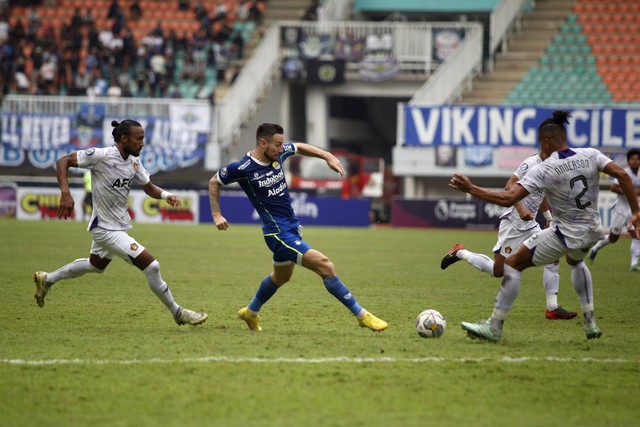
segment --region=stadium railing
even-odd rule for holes
[[[499,45],[504,52],[506,50],[507,36],[516,27],[520,17],[531,0],[501,0],[491,14],[490,19],[489,43],[490,57],[492,58]]]
[[[483,30],[481,24],[466,24],[466,31],[465,36],[458,48],[452,52],[430,77],[424,85],[418,90],[409,103],[413,105],[438,105],[451,103],[454,99],[458,97],[474,76],[481,72],[483,56],[482,52],[483,40]]]
[[[361,37],[373,34],[377,35],[391,34],[393,38],[393,53],[401,71],[416,76],[424,76],[425,81],[430,73],[440,66],[440,62],[433,60],[431,46],[432,29],[437,28],[462,28],[475,29],[472,34],[480,33],[480,44],[476,46],[476,52],[482,55],[481,26],[475,23],[423,23],[369,22],[316,22],[282,21],[269,29],[260,44],[242,70],[236,82],[218,105],[219,111],[218,122],[218,142],[221,148],[229,146],[239,134],[241,125],[257,111],[259,98],[269,88],[280,73],[281,54],[280,47],[280,32],[282,27],[299,28],[306,34],[350,35],[354,37]],[[355,66],[354,64],[347,64],[347,68]]]

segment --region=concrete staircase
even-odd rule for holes
[[[224,97],[230,87],[229,83],[231,79],[233,71],[236,65],[243,66],[258,45],[261,37],[272,25],[279,21],[286,20],[299,21],[305,10],[310,4],[311,0],[269,0],[262,18],[262,22],[253,32],[250,39],[245,43],[244,50],[244,59],[234,61],[228,66],[226,77],[226,82],[218,84],[215,92],[216,102],[220,102]]]
[[[537,0],[533,10],[523,16],[520,28],[510,36],[506,51],[497,53],[493,71],[482,75],[474,80],[472,90],[464,92],[459,104],[468,105],[480,104],[501,105],[507,96],[532,66],[536,65],[559,28],[563,25],[567,16],[571,13],[575,0]]]

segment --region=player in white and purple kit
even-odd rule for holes
[[[229,229],[229,223],[222,215],[220,207],[220,190],[222,186],[237,182],[246,194],[262,220],[262,229],[265,242],[273,253],[274,271],[263,279],[250,305],[240,309],[238,315],[252,331],[261,331],[259,312],[262,307],[275,293],[280,287],[290,280],[296,265],[300,265],[311,270],[321,276],[327,290],[351,311],[358,319],[360,326],[376,331],[381,331],[387,328],[387,323],[370,313],[359,305],[354,297],[338,277],[334,265],[330,259],[322,253],[312,248],[302,239],[300,223],[292,207],[282,163],[290,156],[296,154],[316,157],[324,159],[329,167],[344,177],[344,170],[339,160],[328,152],[304,143],[284,143],[283,127],[276,124],[264,123],[257,128],[255,148],[241,159],[219,170],[210,181],[209,190],[211,209],[214,222],[217,228],[222,231]]]
[[[78,259],[52,272],[37,271],[34,275],[36,289],[35,298],[38,305],[43,308],[49,288],[61,280],[79,277],[89,273],[103,273],[115,255],[135,266],[143,272],[151,289],[173,315],[175,322],[179,325],[187,324],[196,325],[203,323],[209,316],[182,307],[176,303],[169,288],[160,275],[160,264],[147,249],[126,232],[131,228],[131,218],[128,211],[128,201],[131,184],[139,184],[148,196],[157,199],[163,199],[173,206],[180,206],[181,202],[179,197],[166,191],[152,183],[148,173],[139,160],[139,156],[144,144],[145,133],[140,123],[132,120],[125,120],[120,123],[116,121],[112,122],[115,145],[107,148],[91,148],[70,153],[60,158],[57,163],[57,178],[61,193],[58,217],[65,220],[74,212],[74,201],[69,190],[68,177],[68,167],[81,167],[91,170],[93,208],[92,215],[87,228],[92,234],[92,242],[89,257]]]
[[[632,239],[630,247],[631,259],[630,271],[635,272],[640,272],[640,229],[634,228],[630,223],[631,211],[629,205],[621,189],[618,181],[615,179],[611,185],[610,190],[618,195],[616,200],[611,210],[611,226],[608,234],[591,249],[589,256],[589,260],[593,263],[597,255],[598,251],[608,244],[617,242],[619,238],[623,228],[627,228]],[[632,149],[627,152],[627,161],[628,165],[625,169],[632,181],[637,195],[640,197],[640,150],[636,149]]]
[[[632,182],[625,170],[595,148],[581,148],[571,149],[567,146],[565,125],[569,116],[568,111],[555,111],[552,118],[545,120],[538,129],[538,138],[542,151],[548,156],[546,160],[533,168],[527,175],[508,191],[492,191],[476,186],[465,176],[454,174],[448,186],[473,195],[484,200],[504,206],[510,206],[533,192],[543,191],[554,211],[552,226],[535,234],[524,242],[515,253],[507,259],[504,269],[504,276],[491,317],[487,320],[475,323],[461,322],[462,328],[472,337],[495,342],[499,341],[505,320],[520,290],[523,270],[529,267],[544,265],[564,255],[571,271],[572,283],[582,307],[583,322],[587,339],[599,338],[602,333],[596,324],[594,313],[593,290],[591,275],[584,261],[590,247],[604,236],[600,226],[598,206],[599,174],[603,172],[618,179],[620,187],[628,201],[632,212],[631,221],[636,227],[640,226],[640,209]]]
[[[477,269],[497,278],[503,277],[504,265],[507,258],[528,238],[542,229],[536,219],[537,212],[541,211],[548,222],[553,219],[543,192],[533,192],[510,208],[500,216],[498,239],[493,249],[494,255],[494,260],[483,254],[469,251],[462,243],[458,243],[443,258],[441,262],[441,269],[446,269],[452,264],[461,260],[465,260]],[[544,266],[543,277],[543,285],[545,289],[547,306],[545,314],[546,318],[552,320],[568,320],[577,316],[577,312],[567,311],[558,305],[559,275],[559,266],[558,259]],[[544,153],[533,155],[525,159],[512,175],[505,186],[505,190],[508,190],[520,180],[534,167],[543,161]]]

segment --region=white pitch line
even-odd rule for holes
[[[631,359],[609,358],[602,359],[594,358],[527,357],[479,358],[446,358],[442,357],[408,358],[379,357],[375,358],[334,357],[324,358],[253,358],[218,356],[209,357],[174,359],[162,359],[158,358],[144,359],[112,360],[59,359],[37,360],[11,359],[0,359],[0,364],[9,365],[37,366],[54,365],[125,365],[148,364],[197,363],[214,363],[257,364],[261,363],[304,364],[344,363],[363,364],[386,363],[416,363],[414,364],[453,362],[464,363],[482,363],[487,362],[510,363],[543,362],[570,363],[602,363],[606,364],[617,363],[627,363],[638,364],[640,360]]]

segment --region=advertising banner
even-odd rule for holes
[[[537,147],[537,130],[540,123],[551,116],[555,108],[484,106],[451,106],[429,107],[405,105],[403,126],[404,139],[400,141],[402,146],[419,147],[450,146],[459,147],[484,146],[489,147]],[[567,127],[567,142],[572,147],[640,148],[640,109],[592,108],[577,108],[570,110],[571,122]]]
[[[394,227],[430,227],[478,229],[497,229],[499,225],[499,218],[507,209],[497,205],[488,203],[478,199],[472,199],[467,201],[461,200],[440,199],[422,200],[395,198],[392,203],[391,222]],[[606,229],[610,228],[611,218],[610,211],[616,199],[616,194],[610,191],[601,191],[599,195],[598,204],[602,225]],[[538,223],[545,224],[544,219],[538,214]]]
[[[392,203],[392,225],[396,227],[436,227],[459,228],[490,229],[498,229],[499,217],[507,209],[500,206],[484,202],[476,199],[467,201],[442,199],[432,200],[398,199],[394,199]]]
[[[17,193],[17,185],[13,183],[0,183],[0,218],[14,218],[16,215]]]
[[[142,190],[131,190],[129,197],[129,213],[134,223],[182,223],[197,224],[199,217],[199,196],[197,191],[171,191],[182,199],[182,206],[178,208],[171,207],[166,201],[149,198]],[[60,190],[55,187],[18,187],[16,204],[17,210],[16,218],[23,220],[56,220],[60,197]],[[84,190],[80,188],[72,188],[71,193],[75,203],[75,209],[71,220],[89,222],[90,215],[83,215],[82,201],[84,197]]]
[[[17,194],[17,208],[16,217],[21,220],[58,220],[57,214],[59,206],[60,196],[60,190],[55,187],[18,187]],[[82,202],[85,193],[83,189],[79,188],[71,188],[71,194],[75,201],[74,212],[71,218],[76,221],[87,221],[91,218],[87,216],[83,219],[83,209]]]
[[[366,199],[350,199],[313,197],[303,193],[289,192],[292,199],[292,206],[302,225],[366,227],[370,225],[370,201]],[[241,192],[229,192],[221,194],[220,201],[221,209],[224,216],[231,224],[260,224],[260,218],[246,196]],[[200,223],[212,222],[208,194],[202,193],[200,203]]]
[[[122,117],[108,116],[102,104],[84,103],[79,105],[75,113],[51,115],[47,114],[28,114],[9,112],[3,112],[1,117],[0,158],[0,166],[9,167],[17,167],[28,164],[40,169],[54,168],[58,158],[72,151],[93,147],[110,146],[114,144],[111,121],[115,120],[122,121]],[[210,126],[210,106],[185,106],[171,106],[169,116],[128,117],[141,123],[145,130],[145,146],[141,155],[142,162],[150,173],[173,170],[193,166],[204,158],[205,146],[209,138]]]

